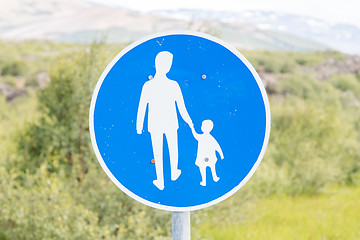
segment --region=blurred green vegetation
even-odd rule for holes
[[[242,239],[246,240],[259,239],[268,239],[285,240],[292,239],[296,240],[311,239],[359,239],[360,233],[360,210],[358,201],[360,197],[360,188],[355,188],[333,187],[319,196],[298,196],[294,197],[284,196],[273,196],[259,200],[254,204],[247,204],[247,212],[243,213],[247,218],[238,222],[218,225],[218,214],[212,214],[208,216],[211,220],[202,225],[199,230],[199,238],[209,240],[225,240]]]
[[[323,63],[328,60],[335,61],[341,61],[345,60],[345,56],[341,53],[334,51],[308,52],[286,52],[264,51],[242,51],[243,54],[249,61],[257,70],[263,70],[268,73],[285,73],[298,71],[302,67],[306,66],[313,67]]]
[[[92,92],[98,78],[108,62],[122,49],[123,45],[106,45],[99,43],[88,45],[27,41],[15,43],[0,41],[0,82],[12,88],[26,88],[30,94],[7,101],[5,96],[0,96],[0,150],[3,154],[0,160],[0,240],[11,239],[171,239],[171,213],[146,207],[129,198],[113,184],[99,166],[90,145],[88,123],[88,110]],[[252,179],[233,197],[208,209],[192,212],[192,230],[194,239],[360,239],[360,207],[357,201],[360,196],[360,74],[347,72],[330,74],[329,79],[317,79],[316,71],[327,62],[344,62],[349,56],[334,51],[318,52],[288,52],[244,51],[246,57],[262,75],[269,94],[272,118],[270,142],[262,163]],[[38,77],[45,72],[51,80],[43,85]]]

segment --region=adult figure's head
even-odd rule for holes
[[[156,73],[161,74],[167,74],[170,70],[172,64],[173,56],[170,52],[166,51],[161,51],[163,52],[158,53],[155,59],[155,61]]]

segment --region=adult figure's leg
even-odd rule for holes
[[[170,160],[171,172],[171,180],[175,181],[180,175],[181,174],[181,170],[178,169],[178,144],[177,133],[177,129],[172,129],[174,130],[169,130],[165,133],[168,145],[169,151]]]
[[[163,167],[163,133],[161,132],[151,132],[151,138],[155,163],[156,173],[157,179],[153,181],[153,184],[161,190],[165,189],[164,188],[164,184]]]

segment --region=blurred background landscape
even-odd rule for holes
[[[131,42],[151,33],[177,29],[200,31],[214,35],[234,45],[246,57],[259,73],[269,96],[272,118],[270,141],[264,159],[250,181],[232,197],[212,207],[191,213],[192,239],[214,239],[218,240],[249,239],[360,239],[360,18],[357,12],[359,4],[351,0],[327,2],[322,0],[315,2],[291,3],[275,0],[270,4],[262,0],[240,2],[233,0],[223,0],[220,6],[202,1],[158,1],[146,2],[139,0],[128,3],[124,1],[16,0],[12,1],[0,0],[0,153],[0,240],[27,239],[171,239],[171,213],[144,206],[124,194],[107,177],[94,156],[90,141],[88,121],[88,112],[93,89],[102,72],[113,57]]]

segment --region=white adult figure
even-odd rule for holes
[[[157,179],[153,181],[154,185],[161,190],[164,190],[163,162],[163,135],[165,134],[169,149],[171,172],[171,180],[174,181],[180,176],[181,172],[178,168],[178,146],[177,131],[179,127],[176,108],[177,105],[180,115],[189,126],[193,129],[193,124],[185,106],[181,90],[177,82],[172,80],[168,79],[166,75],[170,70],[172,63],[173,56],[170,52],[164,51],[157,54],[155,61],[156,73],[153,79],[148,81],[143,85],[138,110],[136,127],[138,135],[142,133],[145,114],[148,105],[148,131],[150,132],[155,162],[156,173]]]

